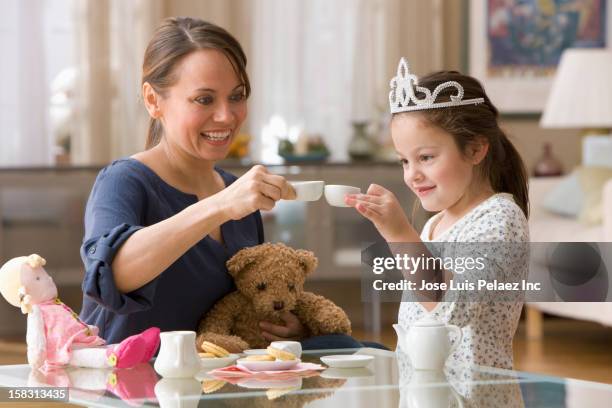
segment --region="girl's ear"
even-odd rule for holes
[[[481,163],[487,155],[489,147],[489,143],[485,137],[478,138],[467,146],[467,155],[468,159],[473,165],[477,165]]]
[[[144,82],[142,86],[142,90],[143,100],[146,108],[149,114],[152,118],[157,119],[161,116],[160,102],[161,98],[160,96],[148,82]]]

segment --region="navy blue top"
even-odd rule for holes
[[[205,237],[191,248],[155,279],[137,290],[124,294],[118,291],[114,281],[111,265],[116,252],[131,234],[144,227],[157,223],[174,215],[198,201],[197,197],[180,191],[165,182],[147,166],[133,158],[116,160],[99,172],[86,206],[85,219],[85,234],[80,252],[86,270],[82,287],[84,295],[81,319],[100,328],[101,337],[112,343],[120,342],[127,337],[153,326],[159,327],[162,331],[177,330],[196,330],[200,318],[221,298],[236,289],[225,265],[226,261],[242,248],[263,243],[263,226],[260,213],[256,212],[238,221],[229,221],[221,225],[224,245],[209,236]],[[236,180],[235,176],[215,167],[227,186]],[[139,256],[146,257],[146,252]]]

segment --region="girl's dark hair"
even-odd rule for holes
[[[238,76],[244,85],[246,97],[250,95],[250,83],[246,70],[247,58],[239,42],[224,29],[214,24],[196,18],[182,17],[173,17],[165,19],[155,32],[146,49],[143,63],[141,84],[148,82],[159,95],[164,96],[167,89],[178,81],[174,69],[182,58],[194,51],[202,49],[215,49],[224,53],[229,60]],[[146,150],[158,144],[163,133],[161,122],[157,119],[151,117],[146,144]]]
[[[477,105],[465,105],[454,107],[416,111],[427,123],[440,128],[452,135],[461,152],[466,152],[466,147],[484,137],[489,145],[488,153],[479,166],[482,176],[490,181],[491,186],[495,192],[506,192],[512,194],[516,202],[528,219],[529,213],[529,202],[528,197],[527,174],[524,164],[518,152],[499,125],[498,120],[498,111],[490,100],[479,81],[474,78],[455,71],[441,71],[419,78],[419,86],[425,87],[433,91],[439,84],[449,81],[456,81],[464,87],[464,99],[483,98],[485,102]],[[458,93],[455,87],[444,88],[437,97],[436,102],[445,102],[450,101],[450,96]],[[416,97],[423,98],[422,94],[415,90]],[[412,111],[393,115],[415,114]]]

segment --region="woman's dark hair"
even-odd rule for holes
[[[141,84],[148,82],[157,93],[164,96],[166,90],[178,80],[174,69],[182,58],[194,51],[202,49],[215,49],[224,53],[229,60],[238,76],[244,85],[246,98],[250,95],[250,83],[246,70],[247,58],[240,44],[234,37],[221,27],[199,19],[186,17],[173,17],[164,20],[155,32],[146,49],[143,63]],[[158,144],[163,133],[162,125],[158,119],[151,117],[146,144],[146,150]]]
[[[441,71],[419,78],[419,86],[429,88],[432,92],[440,84],[449,81],[456,81],[461,84],[464,90],[464,99],[484,98],[484,103],[446,108],[416,111],[427,123],[442,129],[452,135],[461,152],[466,152],[466,148],[472,143],[478,142],[480,138],[485,138],[489,145],[487,155],[478,167],[483,177],[489,180],[494,192],[506,192],[512,194],[517,204],[528,218],[529,214],[529,207],[527,177],[525,166],[518,152],[499,125],[498,120],[498,111],[491,102],[479,81],[474,78],[455,71]],[[444,88],[437,97],[436,102],[450,102],[450,96],[458,93],[455,87]],[[423,98],[423,95],[415,90],[416,97]],[[415,114],[412,111],[393,115]]]

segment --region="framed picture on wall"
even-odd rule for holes
[[[562,53],[567,48],[594,47],[608,47],[612,45],[612,20],[608,0],[470,0],[469,57],[469,73],[481,81],[493,102],[503,114],[539,113],[543,110],[554,74]]]

